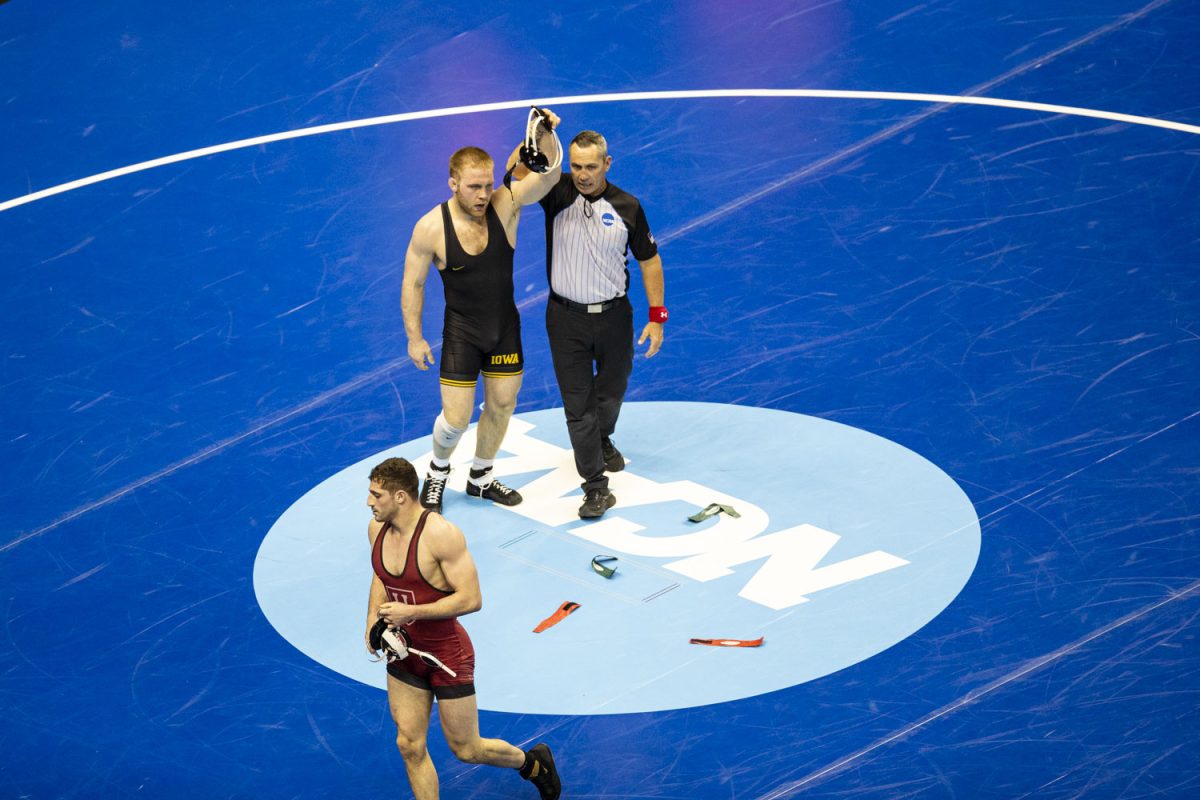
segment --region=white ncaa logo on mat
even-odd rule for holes
[[[626,403],[614,438],[629,464],[609,479],[618,504],[597,521],[580,521],[576,511],[582,499],[561,408],[514,415],[495,472],[526,499],[514,508],[495,506],[462,493],[474,446],[473,427],[458,444],[443,513],[463,530],[478,568],[485,607],[462,620],[478,651],[476,683],[480,708],[518,713],[583,714],[642,712],[696,706],[786,689],[858,663],[904,639],[938,615],[964,587],[979,554],[980,531],[973,505],[953,480],[928,460],[889,440],[835,422],[777,410],[704,403]],[[315,486],[282,515],[265,538],[255,563],[254,586],[265,615],[284,637],[308,656],[347,676],[382,687],[383,673],[363,656],[363,618],[371,572],[366,535],[367,472],[384,457],[405,456],[423,474],[430,455],[427,435],[364,459]],[[714,648],[689,644],[690,638],[753,639],[765,637],[759,648]],[[540,634],[531,630],[566,601],[579,603],[579,610]],[[593,556],[616,555],[616,573],[606,579],[590,568]],[[733,508],[697,523],[687,518],[714,503]]]

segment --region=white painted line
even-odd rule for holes
[[[0,202],[0,212],[46,198],[105,181],[167,165],[217,154],[282,141],[360,128],[419,120],[540,106],[563,106],[579,104],[727,98],[812,98],[891,101],[989,106],[1051,114],[1070,115],[1159,128],[1191,134],[1200,134],[1200,126],[1142,116],[1068,106],[984,97],[900,92],[805,89],[712,89],[702,90],[630,92],[536,98],[442,108],[374,117],[309,127],[220,144],[163,157],[111,170]]]

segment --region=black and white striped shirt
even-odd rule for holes
[[[551,291],[576,303],[600,303],[626,294],[629,283],[626,252],[631,252],[638,261],[648,260],[657,254],[657,248],[640,202],[633,196],[608,182],[600,197],[589,198],[580,194],[568,174],[564,173],[555,188],[541,200],[546,220],[547,268]]]

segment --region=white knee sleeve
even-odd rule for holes
[[[449,424],[442,413],[439,414],[435,421],[433,432],[433,442],[444,449],[453,449],[467,428],[455,428]]]

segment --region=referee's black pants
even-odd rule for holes
[[[597,314],[566,307],[552,299],[547,304],[546,325],[553,364],[563,404],[577,470],[583,481],[584,490],[608,488],[608,478],[604,470],[601,439],[613,435],[634,362],[632,307],[627,297],[621,297],[608,309]]]

